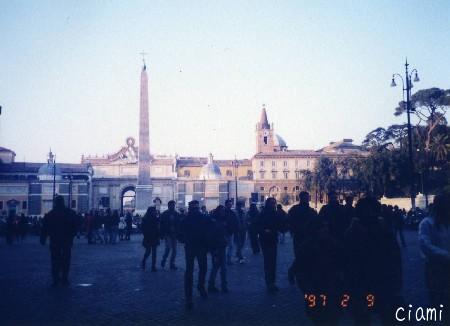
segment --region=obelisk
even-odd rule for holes
[[[140,91],[140,108],[139,131],[138,163],[138,180],[136,188],[136,213],[142,216],[146,212],[147,208],[153,204],[152,199],[152,187],[150,175],[150,165],[151,161],[149,139],[149,114],[148,91],[148,79],[145,61],[141,72]]]

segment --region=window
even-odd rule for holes
[[[253,178],[253,171],[251,170],[247,170],[247,177],[252,178]]]
[[[267,136],[264,136],[264,144],[266,144],[267,146],[268,142]]]
[[[284,179],[288,179],[288,172],[284,172]]]
[[[3,210],[3,201],[0,201],[0,210]]]
[[[272,167],[276,167],[276,161],[272,161]]]
[[[178,183],[178,193],[185,193],[186,191],[186,184],[182,183]]]
[[[264,179],[265,173],[266,172],[261,171],[260,174],[260,179]]]
[[[288,189],[288,187],[284,187],[284,191],[287,191]]]
[[[22,209],[25,210],[27,209],[27,201],[22,201]]]
[[[260,162],[260,167],[264,167],[264,162],[262,159]]]
[[[74,209],[76,208],[76,200],[71,200],[71,208]]]
[[[295,186],[295,190],[298,191],[299,191],[299,186]]]
[[[299,178],[300,180],[301,175],[300,171],[296,171],[295,173],[297,181]]]
[[[288,162],[286,161],[284,161],[283,164],[284,167],[287,167],[288,166]]]
[[[264,191],[266,189],[264,187],[260,187],[260,191]]]
[[[190,170],[184,170],[183,175],[185,177],[190,177]]]
[[[78,185],[78,193],[83,194],[89,193],[88,192],[88,186],[86,185]]]
[[[108,208],[110,204],[110,198],[108,197],[101,197],[100,202],[99,204],[105,208]]]
[[[307,160],[307,167],[310,167],[310,160]]]
[[[260,202],[264,202],[265,201],[265,197],[266,196],[262,195],[260,197]]]
[[[272,179],[276,179],[277,177],[277,172],[272,172]]]
[[[204,192],[204,182],[197,182],[195,183],[194,184],[194,192]]]
[[[230,170],[226,170],[226,176],[230,177],[231,175],[232,177],[232,171]]]

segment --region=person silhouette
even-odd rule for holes
[[[271,197],[266,199],[265,205],[258,218],[257,225],[260,243],[263,255],[264,264],[265,280],[268,293],[273,293],[279,290],[275,284],[276,280],[277,247],[278,241],[278,233],[283,230],[283,222],[276,210],[276,199]]]
[[[143,235],[143,241],[142,243],[145,249],[144,257],[143,258],[141,264],[142,269],[145,271],[146,261],[150,254],[152,254],[152,264],[151,271],[156,273],[156,261],[157,247],[159,244],[160,233],[159,228],[159,222],[157,210],[154,206],[150,206],[152,207],[148,207],[147,211],[142,220],[141,228]]]
[[[288,212],[288,226],[290,230],[293,238],[294,261],[288,271],[288,278],[290,283],[295,284],[297,274],[298,264],[298,258],[300,253],[300,249],[302,244],[306,237],[309,231],[309,226],[311,222],[317,219],[317,214],[315,210],[309,206],[310,195],[307,191],[302,191],[299,195],[300,200],[299,204],[293,206]]]
[[[191,310],[193,307],[193,284],[194,262],[196,258],[199,268],[199,274],[197,287],[202,298],[207,298],[207,293],[205,288],[205,284],[207,269],[207,254],[209,245],[208,241],[209,223],[208,217],[205,217],[200,211],[199,203],[196,199],[188,203],[188,213],[181,223],[181,238],[185,245],[185,262],[186,266],[184,279],[184,283],[186,302],[186,309]]]
[[[75,212],[65,206],[63,197],[58,195],[54,200],[54,208],[45,215],[43,221],[43,225],[40,237],[40,244],[45,245],[47,240],[45,239],[50,238],[51,267],[54,286],[58,285],[61,280],[63,285],[69,285],[68,277],[71,259],[71,251],[73,243],[73,238],[76,236],[77,228]]]
[[[212,238],[210,251],[211,250],[213,266],[210,275],[208,285],[208,293],[216,293],[220,291],[215,286],[215,280],[218,272],[220,269],[221,283],[221,287],[222,293],[228,293],[226,267],[226,261],[227,231],[231,226],[232,221],[229,220],[228,216],[225,212],[225,208],[223,205],[219,205],[211,214],[211,238]]]
[[[248,211],[246,220],[248,232],[250,240],[250,242],[253,254],[257,254],[261,251],[260,250],[257,227],[257,221],[259,214],[258,208],[257,207],[255,203],[251,203]]]
[[[423,219],[419,225],[419,243],[422,254],[425,259],[425,279],[429,294],[429,299],[432,306],[437,308],[441,304],[446,307],[443,320],[449,320],[450,294],[450,281],[449,277],[450,273],[450,196],[440,194],[435,196],[431,209],[431,215]]]
[[[170,263],[170,270],[177,270],[175,263],[176,256],[177,252],[177,237],[180,231],[181,215],[176,211],[175,206],[175,200],[168,201],[168,210],[164,211],[161,215],[161,220],[160,224],[161,236],[165,241],[165,249],[162,261],[161,262],[161,267],[164,268],[168,257],[171,252]]]

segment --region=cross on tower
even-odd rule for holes
[[[145,60],[145,56],[149,53],[147,53],[143,51],[143,52],[140,53],[141,56],[142,54],[142,58],[143,62],[145,68],[146,65]]]

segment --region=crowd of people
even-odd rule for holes
[[[187,309],[193,310],[194,263],[199,264],[197,289],[201,297],[207,298],[210,293],[228,293],[227,267],[233,264],[246,264],[243,249],[248,239],[253,255],[262,254],[266,289],[270,293],[277,293],[277,262],[278,244],[284,241],[285,234],[289,232],[293,239],[293,261],[288,270],[289,282],[298,286],[304,294],[306,312],[316,324],[333,324],[338,322],[344,301],[352,299],[348,309],[357,324],[367,324],[370,320],[373,312],[377,312],[382,321],[391,321],[394,314],[393,308],[402,304],[402,271],[401,246],[407,246],[403,234],[403,213],[399,208],[380,204],[378,200],[369,196],[360,198],[354,206],[354,197],[348,196],[342,206],[335,193],[328,194],[328,202],[318,212],[309,205],[310,197],[306,191],[299,194],[300,201],[287,212],[272,198],[268,198],[260,210],[253,202],[248,210],[238,201],[233,209],[233,201],[229,200],[209,212],[195,200],[189,202],[187,212],[177,210],[174,200],[168,203],[168,209],[160,214],[156,207],[150,207],[138,224],[143,236],[142,244],[145,250],[141,263],[143,271],[147,266],[147,259],[151,256],[151,271],[155,272],[160,267],[165,269],[168,259],[170,270],[177,270],[176,259],[178,242],[183,243],[185,258],[184,289]],[[70,251],[74,237],[84,228],[89,243],[116,243],[117,239],[129,241],[134,219],[131,214],[121,217],[117,211],[91,212],[82,219],[71,210],[65,207],[63,198],[57,195],[54,209],[43,218],[41,234],[41,244],[49,237],[54,284],[67,284],[70,262]],[[419,239],[421,250],[426,261],[426,279],[432,303],[448,303],[450,262],[449,247],[450,200],[446,196],[437,195],[428,215],[419,225]],[[159,267],[157,261],[157,248],[163,241],[165,248]],[[220,273],[220,290],[216,285],[217,273]],[[211,262],[208,276],[208,256]],[[322,301],[316,303],[316,297]]]

